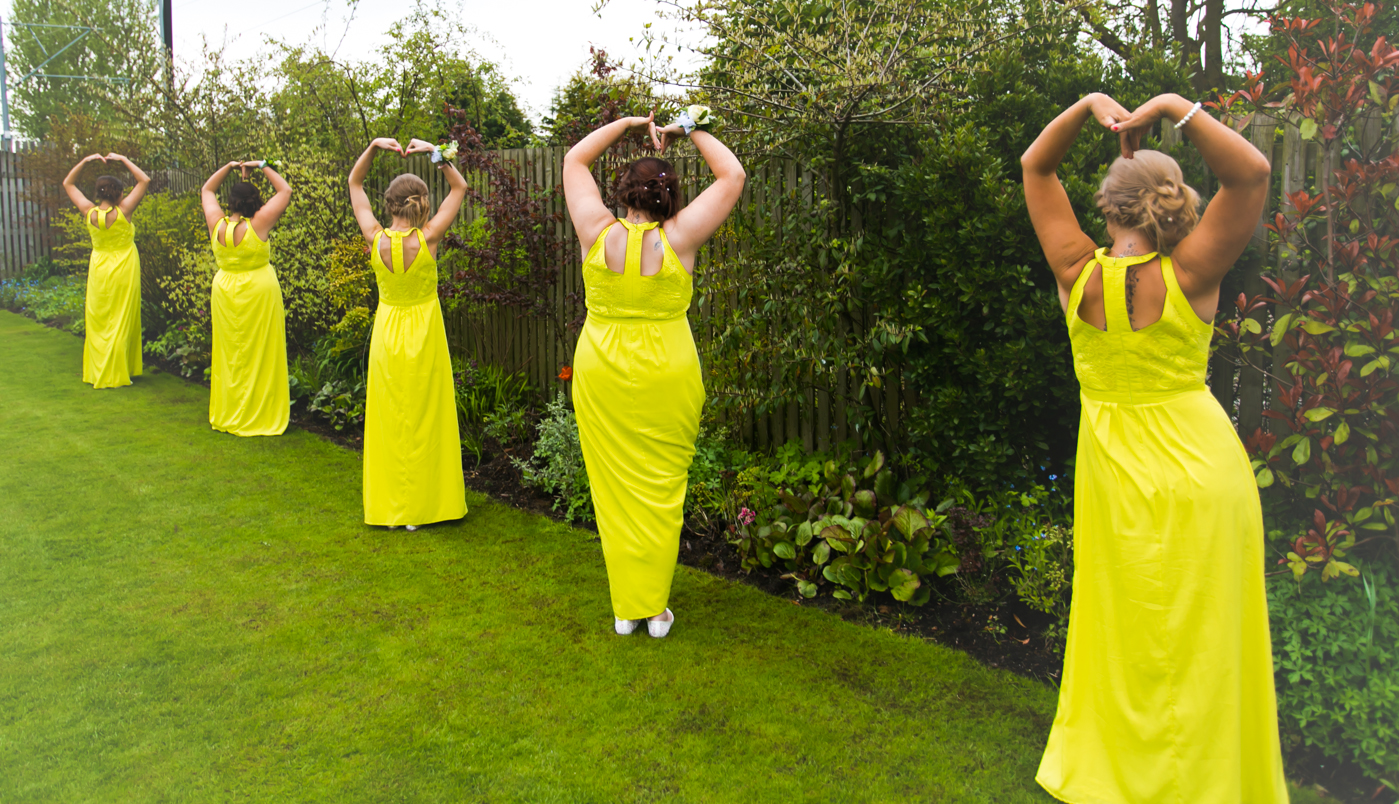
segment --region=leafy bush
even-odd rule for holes
[[[455,397],[459,418],[462,447],[480,462],[485,449],[485,439],[489,437],[503,443],[521,440],[527,435],[524,425],[527,419],[526,402],[533,392],[524,375],[488,365],[480,366],[474,361],[470,361],[454,374]]]
[[[532,457],[527,461],[512,457],[511,462],[521,473],[523,482],[527,485],[541,490],[555,497],[554,510],[563,509],[566,522],[578,520],[590,521],[595,519],[586,469],[579,439],[577,422],[573,411],[569,409],[564,395],[561,391],[553,401],[548,403],[544,414],[537,425],[537,436]]]
[[[1395,274],[1399,226],[1399,132],[1395,126],[1399,89],[1399,52],[1374,30],[1376,6],[1341,5],[1319,19],[1275,19],[1275,36],[1288,45],[1279,85],[1267,89],[1263,74],[1249,76],[1248,87],[1221,101],[1225,111],[1241,115],[1244,106],[1285,116],[1306,140],[1316,139],[1325,167],[1318,170],[1321,187],[1289,193],[1287,205],[1267,228],[1285,263],[1274,277],[1263,277],[1273,293],[1251,299],[1237,298],[1238,317],[1222,327],[1245,358],[1277,379],[1269,430],[1248,434],[1247,445],[1269,510],[1283,515],[1284,559],[1296,576],[1318,568],[1324,580],[1359,572],[1345,557],[1367,541],[1375,551],[1399,545],[1399,529],[1393,508],[1399,504],[1399,329],[1399,274]],[[1255,318],[1244,317],[1261,311],[1273,320],[1269,331]]]
[[[179,321],[173,324],[154,340],[146,341],[144,345],[145,352],[176,364],[181,375],[185,377],[199,376],[207,381],[211,363],[212,341],[210,328],[206,325],[187,321]]]
[[[86,276],[63,276],[59,275],[38,279],[16,279],[0,281],[0,307],[31,316],[41,323],[55,324],[68,331],[82,335],[85,330],[85,312]]]
[[[1313,746],[1329,757],[1357,764],[1375,779],[1388,779],[1392,788],[1399,784],[1399,581],[1394,570],[1369,561],[1363,565],[1358,583],[1324,584],[1312,573],[1293,581],[1288,575],[1273,579],[1268,590],[1281,732],[1286,743]]]

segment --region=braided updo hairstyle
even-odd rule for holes
[[[1094,197],[1095,202],[1108,222],[1123,228],[1141,231],[1153,238],[1157,250],[1168,255],[1178,243],[1190,233],[1199,221],[1199,194],[1185,183],[1180,167],[1172,157],[1154,150],[1137,150],[1132,159],[1118,158],[1113,163]]]
[[[109,175],[103,175],[96,178],[94,190],[94,198],[98,203],[105,202],[114,205],[119,204],[122,199],[124,187],[123,183],[119,178]]]
[[[624,168],[618,180],[616,195],[621,202],[632,209],[648,213],[657,221],[668,220],[680,211],[685,205],[678,178],[672,165],[667,161],[653,157],[645,157],[632,162]]]
[[[426,223],[430,216],[429,189],[425,181],[416,175],[402,174],[392,180],[384,194],[385,207],[389,214],[407,220],[412,226],[420,228]]]

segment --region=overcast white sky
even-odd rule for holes
[[[638,51],[629,38],[639,38],[646,22],[655,23],[654,31],[670,24],[657,20],[655,0],[612,0],[599,16],[591,13],[592,0],[457,0],[463,20],[497,43],[473,42],[468,44],[500,65],[506,75],[520,79],[515,90],[532,119],[546,113],[553,88],[566,80],[587,58],[590,44],[601,46],[612,56],[629,62]],[[333,49],[344,34],[340,57],[368,58],[374,54],[391,22],[413,6],[409,0],[362,0],[350,21],[347,0],[240,0],[231,3],[206,0],[174,0],[173,11],[176,60],[193,59],[199,52],[201,34],[216,44],[227,37],[230,55],[239,58],[254,55],[264,47],[266,33],[295,42],[313,40]],[[11,0],[0,0],[0,14],[8,17]]]

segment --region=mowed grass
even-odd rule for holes
[[[280,438],[241,439],[208,429],[206,390],[161,373],[137,379],[133,387],[96,392],[80,382],[81,340],[0,310],[0,802],[437,801],[607,802],[692,801],[1050,802],[1032,780],[1055,705],[1050,688],[980,666],[955,651],[865,628],[681,567],[671,600],[679,622],[667,640],[612,634],[604,565],[591,535],[472,496],[466,520],[407,533],[362,525],[360,456],[297,429]]]

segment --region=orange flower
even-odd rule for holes
[[[573,369],[569,366],[563,366],[557,378],[566,382],[571,381],[573,374]]]

